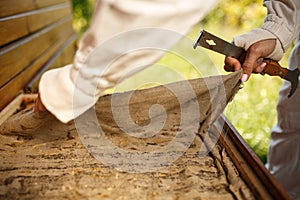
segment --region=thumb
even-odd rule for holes
[[[246,57],[242,66],[243,70],[243,74],[241,80],[242,82],[246,82],[249,78],[252,72],[257,72],[259,71],[255,69],[259,66],[258,65],[257,61],[261,58],[265,57],[267,55],[263,55],[274,49],[275,41],[276,40],[265,40],[256,43],[250,46],[250,47],[247,51]]]
[[[246,82],[249,79],[251,74],[254,70],[254,66],[258,65],[256,63],[259,58],[259,56],[257,56],[254,54],[250,52],[248,53],[247,54],[245,60],[242,66],[243,70],[243,74],[241,80],[242,82]]]

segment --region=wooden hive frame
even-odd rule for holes
[[[238,132],[225,116],[221,114],[221,116],[215,124],[214,128],[216,132],[220,134],[219,142],[226,150],[239,172],[243,178],[255,192],[258,199],[275,199],[279,200],[286,199],[290,199],[287,193],[282,187],[275,179],[265,167],[263,163],[244,140]]]

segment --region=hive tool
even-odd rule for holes
[[[202,30],[199,34],[193,46],[195,50],[197,46],[200,46],[213,51],[223,54],[223,55],[233,57],[237,59],[238,59],[242,64],[245,59],[247,53],[244,49],[226,41],[204,30]],[[271,59],[265,58],[261,60],[267,64],[261,74],[267,74],[271,76],[278,76],[290,82],[291,84],[291,88],[288,97],[292,96],[296,90],[298,86],[298,78],[300,74],[300,69],[299,71],[297,67],[295,70],[291,70],[286,68],[281,67],[281,66],[278,62]]]

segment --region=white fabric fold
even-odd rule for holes
[[[155,62],[163,55],[165,48],[169,48],[181,38],[178,38],[163,34],[153,35],[146,35],[127,34],[130,31],[139,30],[149,28],[161,29],[173,31],[179,35],[183,35],[205,15],[214,5],[216,1],[192,0],[187,1],[183,0],[107,0],[102,1],[98,0],[90,28],[84,36],[81,44],[72,64],[62,68],[49,71],[42,76],[39,87],[42,102],[48,110],[62,122],[67,122],[77,117],[94,105],[95,101],[102,93],[106,89],[115,86],[118,82]],[[119,49],[131,50],[125,47],[130,44],[141,43],[140,47],[145,49],[145,44],[152,40],[162,45],[163,51],[144,50],[143,52],[120,52],[125,55],[120,55]],[[125,33],[128,37],[119,46],[113,45],[107,45],[107,42],[113,42],[115,38]],[[110,61],[115,59],[118,60],[111,65]]]

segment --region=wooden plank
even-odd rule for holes
[[[256,194],[259,199],[271,199],[280,200],[284,199],[286,200],[290,199],[288,194],[269,172],[265,167],[261,161],[248,145],[243,139],[237,131],[231,124],[223,114],[215,125],[215,127],[221,135],[219,140],[222,146],[224,147],[242,176]]]
[[[35,0],[35,2],[38,8],[40,8],[52,5],[63,3],[67,2],[71,3],[71,0]]]
[[[64,17],[68,15],[71,16],[71,12],[70,8],[68,4],[62,4],[61,6],[49,11],[45,13],[39,13],[32,15],[28,16],[28,22],[29,32],[33,32],[37,30],[50,24],[51,24],[59,19]]]
[[[28,32],[26,22],[26,18],[17,18],[17,19],[6,21],[0,22],[1,29],[0,30],[0,46],[1,46],[12,41],[25,35],[29,33]]]
[[[23,70],[33,62],[41,55],[48,50],[49,46],[51,46],[59,40],[63,39],[63,40],[67,39],[69,35],[73,34],[72,24],[72,20],[69,16],[52,25],[26,38],[0,50],[0,87],[15,77],[19,73]]]
[[[60,5],[45,9],[41,9],[36,12],[29,12],[25,15],[14,17],[4,18],[0,19],[0,28],[1,26],[0,33],[1,37],[0,38],[0,46],[4,45],[26,35],[27,35],[36,31],[51,24],[68,15],[71,15],[69,4],[60,4]]]
[[[68,37],[72,39],[70,40],[65,39],[67,38],[61,38],[49,48],[25,70],[20,73],[12,79],[4,86],[0,88],[0,110],[1,110],[13,100],[20,92],[24,87],[37,73],[45,63],[47,63],[56,52],[62,52],[62,49],[65,49],[66,43],[66,41],[70,43],[70,45],[74,45],[73,41],[75,40],[76,36],[75,34],[72,34]],[[68,56],[73,56],[73,52],[71,52],[72,54]]]
[[[0,17],[10,16],[11,15],[24,12],[35,9],[36,7],[34,3],[34,0],[22,0],[22,2],[19,0],[1,0],[0,3]]]
[[[30,11],[40,8],[67,2],[71,2],[68,0],[1,0],[0,3],[0,17],[5,17]]]

